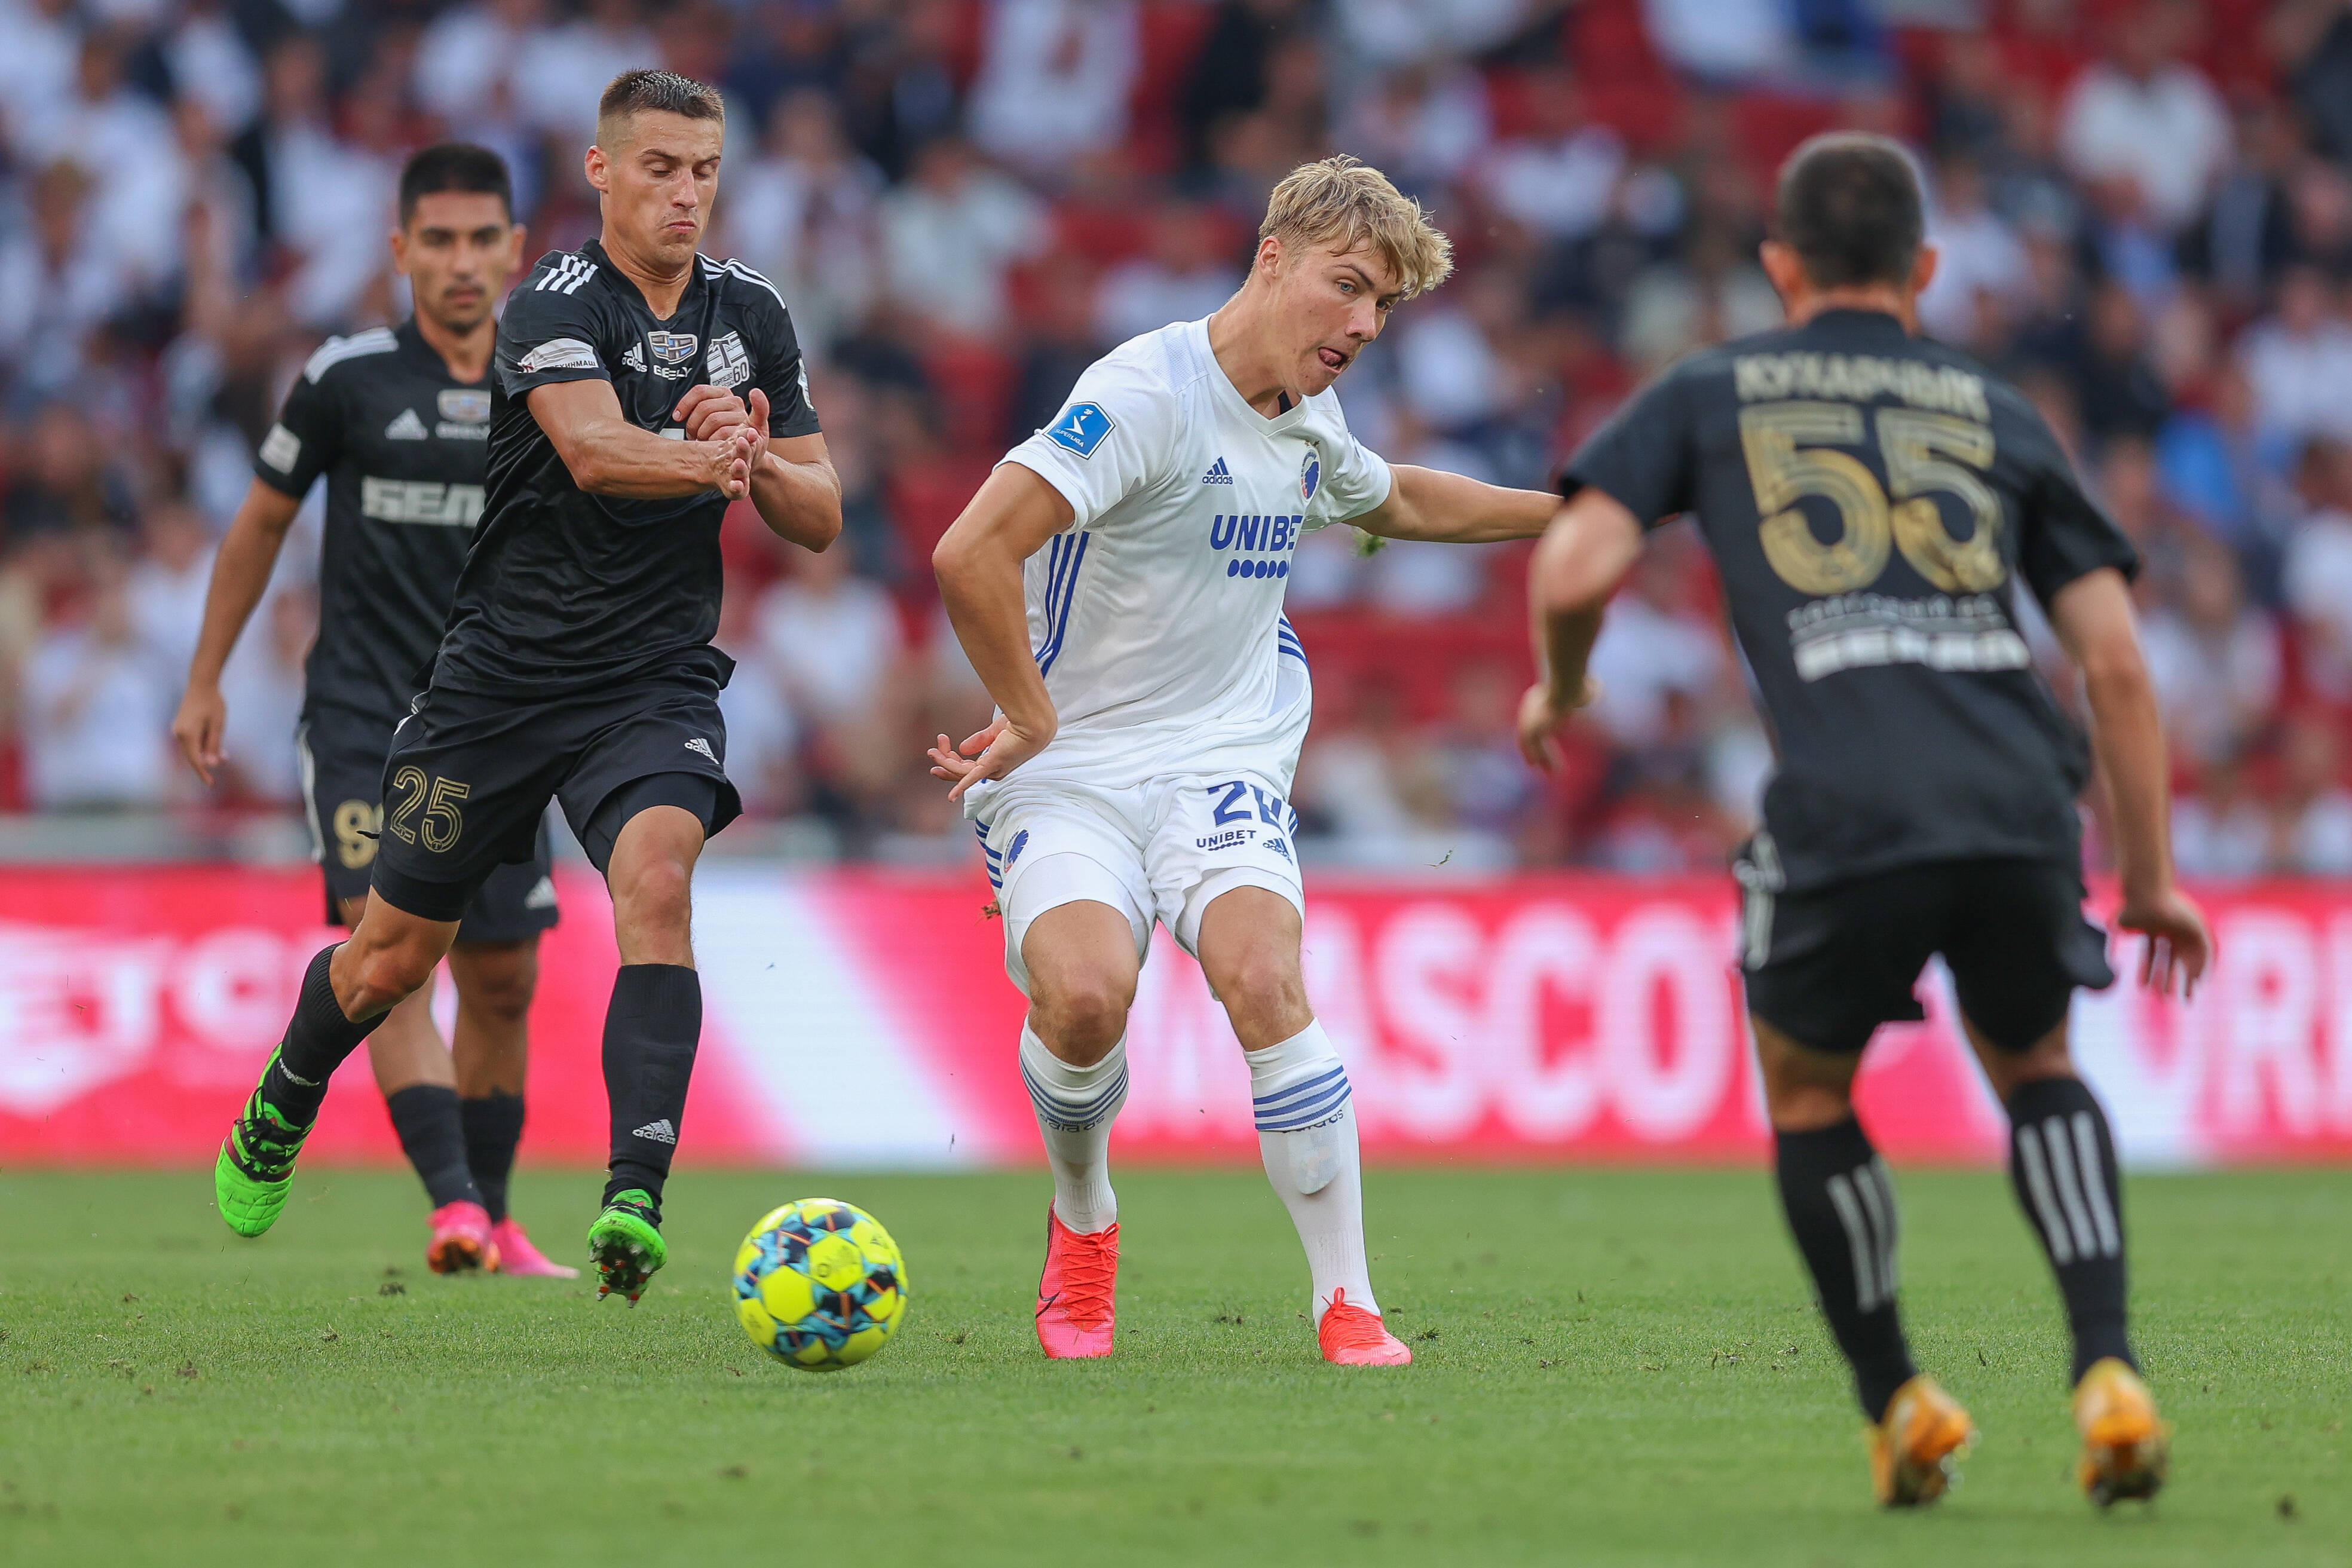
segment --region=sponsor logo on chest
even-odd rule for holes
[[[1285,578],[1288,575],[1289,557],[1297,543],[1304,520],[1303,514],[1217,514],[1213,517],[1209,537],[1210,548],[1224,558],[1224,576],[1239,579]]]
[[[433,432],[436,437],[446,439],[486,440],[488,435],[492,395],[485,388],[444,388],[436,394],[436,409],[439,418]]]
[[[384,479],[373,476],[362,476],[361,510],[363,516],[384,522],[472,528],[478,522],[485,503],[485,488],[479,485]]]

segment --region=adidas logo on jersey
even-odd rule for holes
[[[621,363],[625,369],[642,372],[648,368],[641,343],[633,343],[622,357]]]
[[[413,409],[405,409],[385,427],[383,434],[386,439],[398,440],[423,440],[430,438],[430,433],[417,414]]]
[[[1221,484],[1230,486],[1234,482],[1224,459],[1221,455],[1202,478],[1202,485]]]
[[[677,1142],[676,1131],[671,1121],[666,1117],[632,1130],[632,1136],[675,1145]]]
[[[557,902],[556,892],[551,877],[541,876],[524,901],[524,908],[532,910],[554,908]]]
[[[696,737],[684,742],[684,748],[702,755],[716,764],[718,760],[709,742],[703,738]]]

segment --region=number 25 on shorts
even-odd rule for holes
[[[385,826],[412,847],[420,843],[429,853],[444,853],[456,847],[464,827],[459,805],[470,795],[470,785],[448,777],[429,778],[421,769],[412,764],[400,768],[390,782],[394,799],[386,810]]]

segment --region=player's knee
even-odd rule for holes
[[[462,979],[461,992],[464,1003],[495,1023],[516,1024],[526,1017],[534,994],[537,976],[536,951],[532,946],[520,944],[513,950],[471,954]]]
[[[1033,1000],[1033,1026],[1055,1054],[1076,1066],[1088,1066],[1107,1054],[1125,1032],[1127,1016],[1134,994],[1134,980],[1107,973],[1080,973],[1035,986]]]
[[[1304,978],[1295,954],[1269,946],[1254,946],[1227,957],[1213,978],[1213,989],[1229,1010],[1239,1009],[1254,1014],[1285,1013],[1306,1007]]]
[[[615,876],[613,890],[618,918],[641,930],[684,929],[690,919],[692,863],[677,857],[658,856],[646,858],[629,866],[625,875]]]
[[[431,977],[440,955],[412,942],[368,949],[357,957],[356,976],[362,1007],[369,1012],[394,1005],[420,990]]]

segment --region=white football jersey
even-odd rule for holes
[[[1206,321],[1176,324],[1127,342],[1085,372],[1057,420],[1013,449],[1005,458],[1037,472],[1070,501],[1076,520],[1025,564],[1025,590],[1032,646],[1060,720],[1055,739],[1013,776],[1123,787],[1167,774],[1245,768],[1289,784],[1307,724],[1310,693],[1304,652],[1281,611],[1292,555],[1304,531],[1360,516],[1385,502],[1392,482],[1388,465],[1350,436],[1336,396],[1328,390],[1270,419],[1252,409],[1212,355]]]

